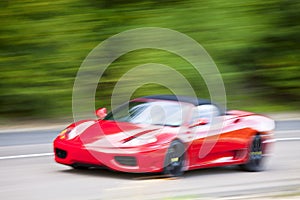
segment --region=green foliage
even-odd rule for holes
[[[299,107],[300,91],[299,81],[300,79],[300,47],[299,37],[300,31],[300,26],[299,22],[300,18],[300,12],[299,14],[300,5],[300,1],[282,1],[276,4],[268,12],[264,12],[266,16],[272,19],[269,29],[269,33],[261,36],[257,41],[254,41],[252,46],[247,49],[243,49],[243,51],[235,54],[236,56],[233,60],[236,65],[242,70],[248,71],[246,78],[248,82],[248,87],[255,88],[259,91],[266,97],[271,98],[279,102],[284,102],[288,101],[290,105],[293,104]]]
[[[176,30],[186,34],[202,44],[217,63],[225,82],[228,96],[229,107],[257,110],[257,104],[263,104],[262,112],[272,110],[280,110],[298,108],[299,98],[299,36],[300,32],[299,21],[299,2],[275,0],[268,1],[248,0],[243,1],[223,0],[204,1],[192,0],[183,1],[173,0],[164,1],[160,0],[131,1],[113,0],[16,0],[12,1],[0,1],[0,65],[1,69],[0,78],[0,118],[14,118],[18,117],[43,118],[66,116],[71,116],[71,101],[74,78],[81,63],[91,50],[108,37],[125,30],[142,27],[164,27]],[[209,97],[204,81],[197,78],[190,64],[170,53],[154,50],[144,50],[130,53],[117,60],[108,69],[103,80],[99,85],[96,98],[107,99],[103,102],[97,102],[97,106],[108,106],[113,87],[123,74],[136,66],[147,63],[161,63],[172,67],[184,75],[191,83],[201,96]],[[137,96],[169,92],[166,88],[153,84],[148,84],[138,89],[132,96]],[[281,99],[287,100],[292,103],[281,108]]]

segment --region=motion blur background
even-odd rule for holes
[[[0,0],[0,7],[0,116],[1,124],[16,119],[48,119],[71,117],[73,83],[78,69],[89,52],[101,42],[111,36],[125,30],[143,27],[161,27],[173,29],[189,36],[201,44],[215,61],[223,77],[226,89],[229,108],[240,109],[263,113],[289,111],[299,111],[300,105],[300,45],[299,41],[300,31],[300,1],[288,0],[271,0],[267,1],[255,0],[238,1],[234,0],[214,0],[208,1],[188,0],[56,0]],[[175,55],[164,51],[145,49],[126,54],[114,62],[105,73],[96,95],[97,106],[104,106],[109,107],[111,92],[119,78],[125,73],[136,66],[150,62],[164,64],[172,67],[184,75],[191,83],[200,97],[209,97],[205,84],[199,78],[193,76],[194,72],[189,63]],[[138,89],[133,96],[138,96],[169,92],[166,88],[153,84],[148,84]]]

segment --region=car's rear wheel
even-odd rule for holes
[[[175,140],[170,145],[168,149],[165,157],[164,168],[163,172],[165,175],[172,176],[179,176],[183,175],[184,171],[183,169],[184,165],[185,155],[185,148],[182,142]]]
[[[253,172],[262,171],[263,169],[263,146],[262,139],[260,135],[255,135],[253,138],[251,145],[249,148],[249,158],[247,162],[247,163],[241,165],[242,169]]]

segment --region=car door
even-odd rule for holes
[[[220,111],[217,106],[210,104],[197,106],[194,111],[193,118],[191,121],[191,133],[193,136],[193,141],[189,149],[190,161],[190,165],[197,167],[197,166],[210,165],[218,164],[227,160],[229,162],[234,159],[234,151],[239,143],[239,134],[234,128],[230,122],[229,124],[226,116],[222,115]],[[198,122],[202,122],[206,120],[206,123],[196,123]],[[194,123],[197,126],[193,126]]]

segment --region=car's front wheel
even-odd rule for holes
[[[177,140],[174,140],[170,145],[168,149],[165,157],[164,168],[163,172],[165,175],[172,176],[179,176],[183,175],[184,171],[183,169],[184,165],[185,157],[185,147],[183,143]]]
[[[251,145],[249,148],[249,158],[247,162],[247,163],[241,165],[242,169],[253,172],[262,171],[263,169],[263,146],[262,139],[260,135],[255,135],[253,138]]]

